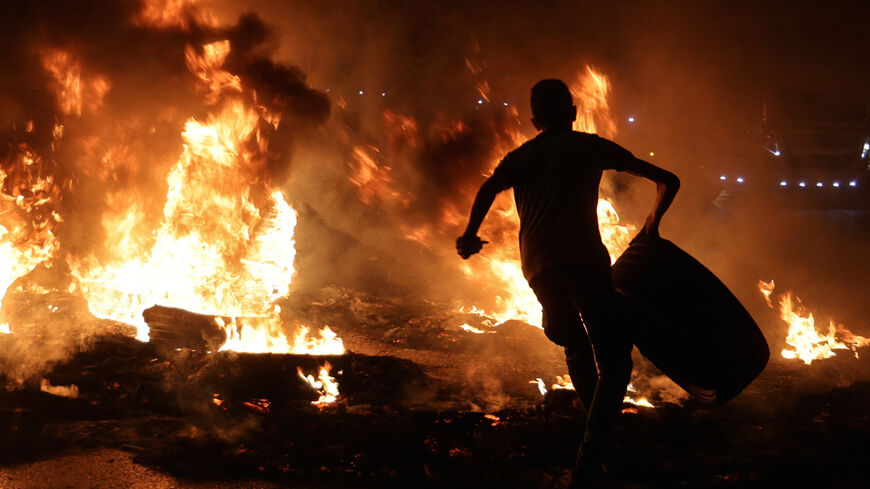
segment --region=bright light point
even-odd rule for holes
[[[839,188],[840,187],[840,183],[838,182],[833,182],[832,186],[835,187]]]
[[[743,177],[739,177],[735,180],[739,183],[744,183],[744,181]]]
[[[358,94],[361,95],[365,94],[364,93],[364,91],[363,90],[359,90]]]
[[[779,183],[780,186],[784,187],[788,185],[787,181],[784,181],[784,180]]]
[[[804,182],[799,182],[799,186],[802,187],[806,187],[806,183]]]
[[[781,152],[778,150],[777,150],[773,152],[773,155],[777,157],[781,156]]]
[[[634,123],[636,120],[634,116],[629,116],[627,119],[628,122],[630,123]]]
[[[865,143],[863,146],[863,152],[867,152],[870,151],[870,143]]]
[[[718,178],[723,181],[727,180],[727,177],[723,175]]]
[[[855,180],[851,181],[850,180],[849,185],[851,187],[856,187],[857,185],[857,181],[853,181]]]
[[[823,183],[821,182],[817,182],[816,185],[818,187],[823,187]]]
[[[649,156],[653,157],[651,156],[655,156],[655,153],[654,152],[650,152],[649,155]]]
[[[386,92],[381,92],[381,96],[384,97],[386,96]]]
[[[480,105],[484,103],[484,100],[482,99],[478,99],[477,103]]]
[[[504,106],[508,106],[509,104],[508,102],[504,102],[503,104]]]

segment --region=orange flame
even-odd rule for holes
[[[3,299],[9,287],[17,280],[41,265],[49,266],[59,247],[59,243],[53,232],[54,225],[63,219],[55,212],[50,210],[52,205],[57,198],[59,190],[51,176],[43,177],[43,166],[45,162],[26,145],[22,145],[2,162],[7,171],[0,169],[0,302]],[[11,332],[9,325],[5,324],[0,329],[5,333]]]
[[[616,136],[616,125],[611,116],[607,99],[610,89],[610,83],[606,76],[592,67],[587,65],[584,72],[579,75],[577,82],[570,87],[573,95],[578,104],[577,118],[574,124],[574,130],[599,134],[607,138],[612,138]]]
[[[780,317],[789,327],[786,339],[787,347],[780,352],[785,359],[799,359],[808,365],[817,360],[836,356],[835,350],[851,350],[858,357],[857,348],[870,345],[870,338],[857,335],[831,320],[826,333],[816,328],[814,316],[802,304],[799,298],[790,291],[780,296]],[[769,298],[773,291],[774,281],[767,283],[759,280],[759,289],[767,300],[769,305],[773,307]]]
[[[140,313],[155,304],[216,316],[233,317],[229,322],[217,321],[227,332],[227,342],[220,348],[248,352],[305,353],[310,351],[335,354],[344,352],[342,341],[327,328],[318,336],[310,337],[308,328],[300,327],[293,338],[287,338],[276,302],[288,295],[294,271],[296,214],[284,197],[260,171],[269,142],[260,127],[277,125],[280,121],[262,107],[247,104],[240,79],[222,68],[231,48],[227,40],[204,45],[201,56],[190,46],[186,52],[188,67],[198,79],[207,103],[218,107],[203,120],[189,118],[182,133],[183,146],[179,158],[166,176],[167,192],[161,220],[155,225],[150,223],[139,201],[119,198],[103,216],[103,227],[107,236],[106,249],[99,257],[95,255],[69,259],[71,271],[94,316],[136,325],[138,339],[148,341],[148,328]]]
[[[339,393],[338,388],[338,384],[330,374],[332,366],[329,362],[325,362],[319,371],[317,379],[311,374],[305,375],[301,367],[297,367],[298,376],[321,395],[319,399],[310,403],[321,408],[333,403],[337,400]]]

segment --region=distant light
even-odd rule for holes
[[[360,95],[364,95],[364,91],[363,90],[359,90],[358,93]]]
[[[509,104],[508,102],[504,102],[503,104],[504,106],[508,106]]]
[[[779,150],[775,150],[772,154],[777,157],[781,156],[781,152]]]
[[[784,181],[780,181],[779,185],[782,187],[786,187],[788,185],[787,181],[783,180]]]
[[[737,177],[736,181],[739,183],[744,183],[744,181],[743,177]]]
[[[655,154],[654,152],[650,152],[649,155],[650,156],[652,157],[656,155]]]
[[[720,176],[719,179],[723,181],[727,180],[727,177],[724,175]]]
[[[636,120],[634,116],[629,116],[627,119],[628,122],[630,123],[634,123]]]
[[[817,182],[816,185],[818,187],[823,187],[823,183],[821,182]]]
[[[484,100],[482,99],[478,99],[477,103],[480,105],[482,105],[484,102]]]
[[[863,151],[866,152],[870,151],[870,142],[865,142],[863,146]]]
[[[385,92],[381,92],[381,96],[384,97],[388,94]]]
[[[849,184],[850,187],[856,187],[857,185],[857,181],[853,180],[854,181],[850,181]]]
[[[806,187],[806,183],[804,182],[799,182],[799,186],[802,187]]]
[[[833,182],[832,186],[835,187],[839,188],[840,187],[840,183],[838,182]]]

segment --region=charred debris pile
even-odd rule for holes
[[[582,413],[571,390],[552,390],[538,400],[488,412],[462,409],[463,388],[428,375],[425,367],[409,359],[348,353],[338,355],[253,354],[179,347],[158,341],[143,343],[118,332],[95,337],[72,357],[35,380],[14,387],[6,378],[0,400],[0,434],[4,436],[3,464],[27,463],[75,449],[118,448],[134,453],[139,462],[179,476],[200,479],[259,479],[405,487],[409,483],[433,487],[561,487],[573,459]],[[840,388],[818,388],[841,371],[867,367],[867,361],[841,357],[809,373],[776,361],[739,397],[725,406],[712,406],[690,399],[682,405],[662,403],[651,409],[626,404],[617,432],[625,460],[617,475],[629,487],[766,487],[774,483],[812,483],[827,487],[859,487],[866,478],[860,461],[870,433],[870,383],[859,382]],[[334,403],[317,404],[322,395],[301,377],[314,373],[327,361],[342,392]]]

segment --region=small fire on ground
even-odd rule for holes
[[[782,358],[791,359],[799,359],[809,366],[813,361],[832,357],[836,355],[836,350],[850,350],[858,357],[858,348],[870,345],[870,339],[853,333],[842,325],[830,320],[827,331],[816,327],[814,315],[803,306],[800,299],[791,290],[779,295],[779,311],[781,319],[788,325],[788,333],[786,339],[787,347],[781,351]],[[769,282],[759,281],[758,287],[770,308],[775,307],[771,298],[776,284],[772,280]]]
[[[312,404],[321,408],[325,406],[333,403],[337,400],[339,393],[338,388],[338,384],[330,374],[332,367],[328,361],[320,368],[316,378],[311,374],[306,375],[303,371],[301,367],[297,367],[298,376],[320,395],[318,400],[312,402]]]
[[[623,403],[638,407],[651,408],[655,408],[648,398],[644,396],[633,397],[637,392],[633,385],[629,384],[627,388],[627,395],[623,398]],[[576,390],[568,373],[562,376],[556,376],[556,382],[550,386],[552,390]],[[548,391],[545,381],[541,378],[536,378],[528,383],[536,385],[539,391],[542,396],[546,395]],[[636,413],[636,411],[632,411],[631,408],[627,408],[622,411],[627,412]]]

